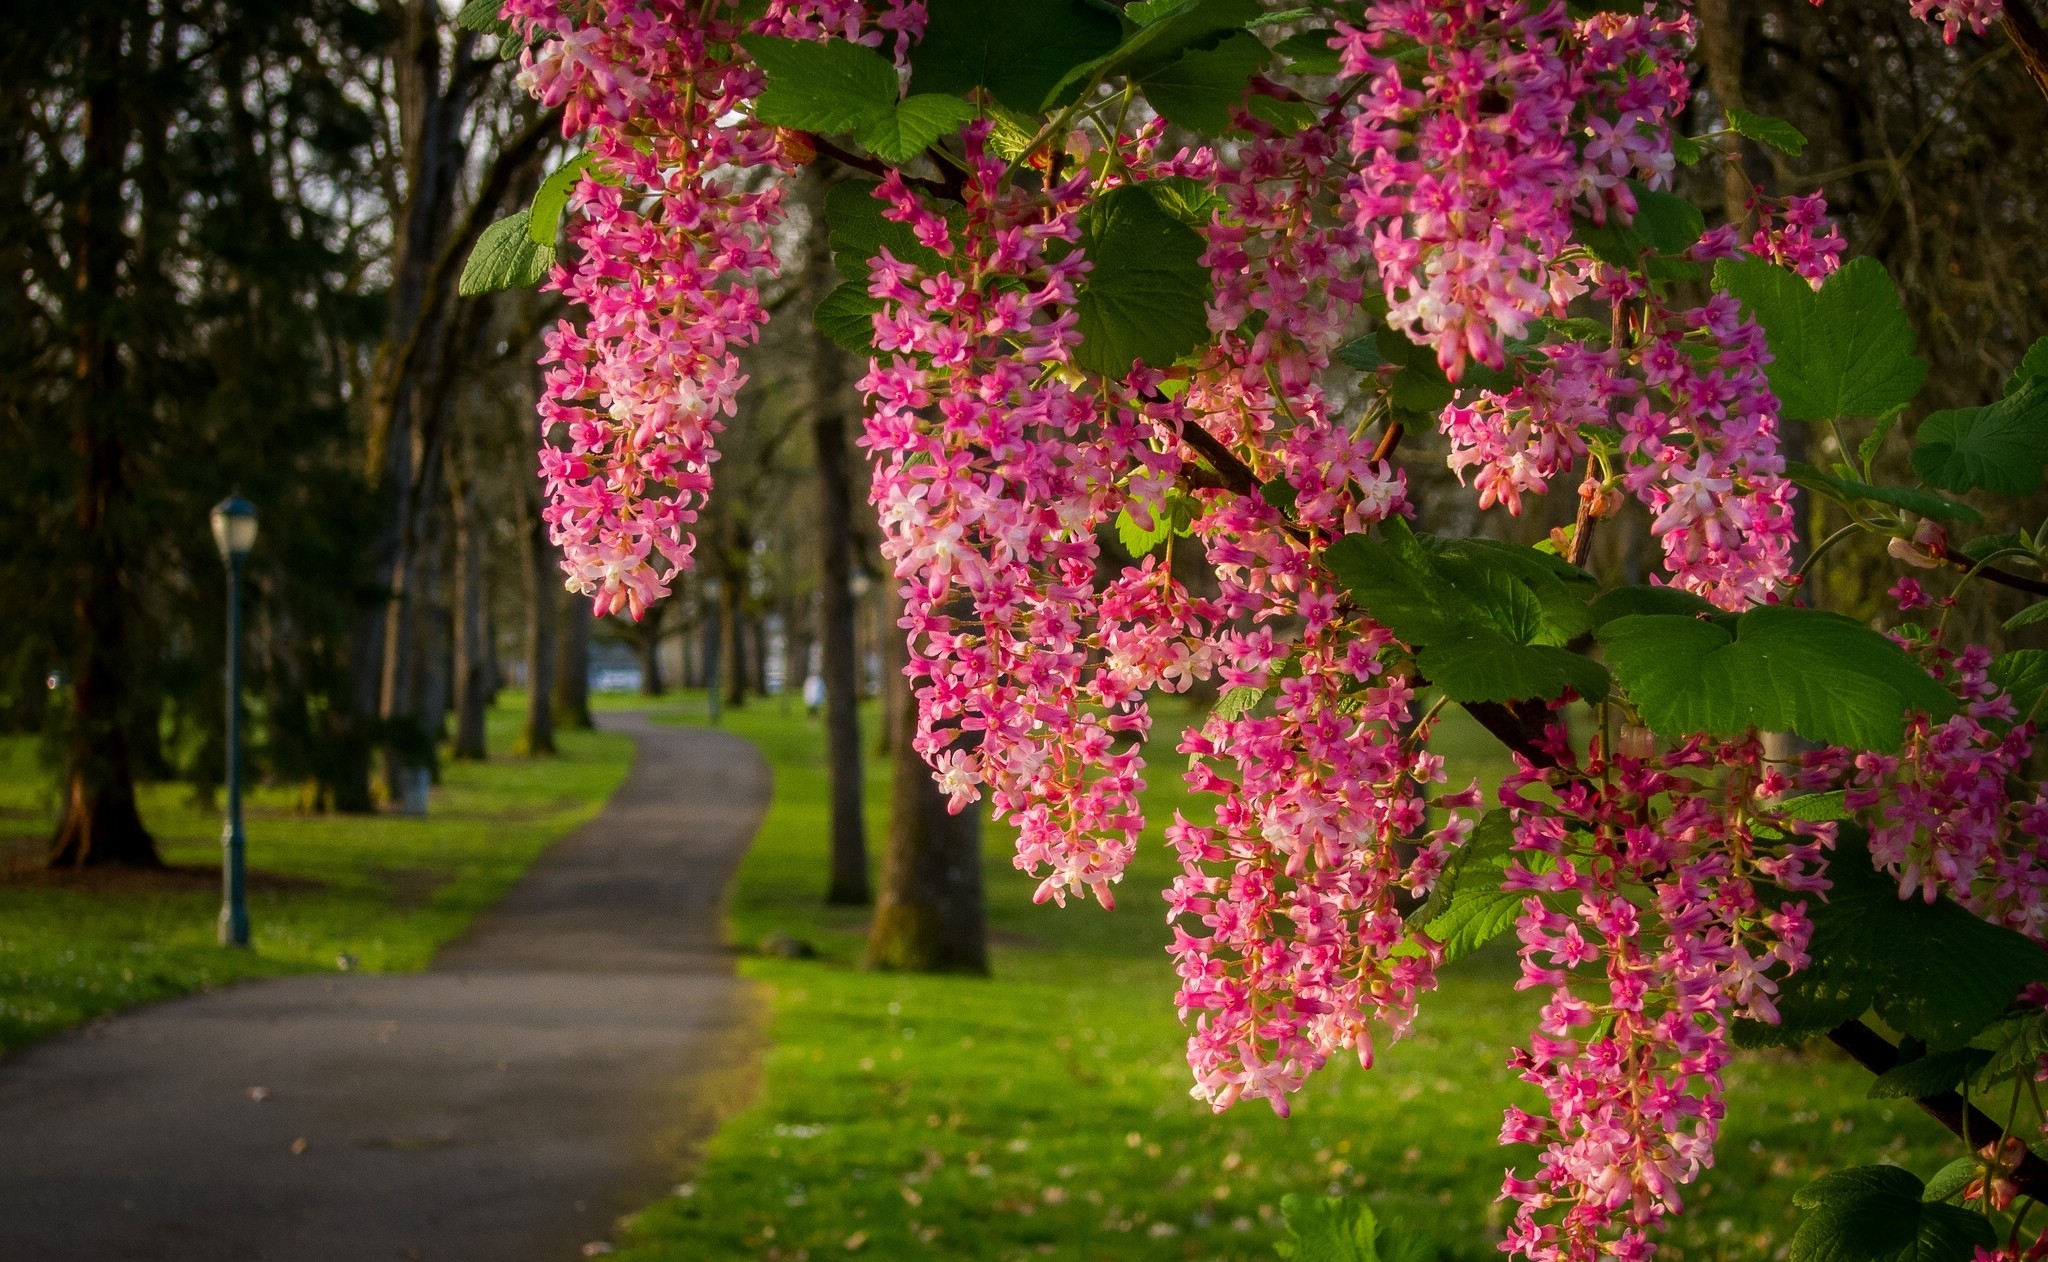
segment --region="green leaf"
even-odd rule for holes
[[[1514,833],[1513,820],[1505,810],[1496,808],[1484,814],[1465,843],[1451,852],[1423,904],[1407,915],[1408,924],[1425,927],[1447,909],[1461,885],[1476,888],[1498,888],[1502,869],[1512,848]]]
[[[1605,699],[1610,687],[1608,672],[1597,662],[1567,650],[1551,646],[1521,644],[1489,628],[1476,626],[1430,643],[1418,655],[1418,665],[1438,688],[1458,702],[1505,702],[1532,698],[1555,699],[1568,687],[1595,704]]]
[[[1069,71],[1113,52],[1123,35],[1116,14],[1081,0],[1034,0],[1030,3],[992,3],[988,0],[926,0],[927,22],[924,36],[912,50],[911,91],[962,96],[978,86],[984,87],[1003,105],[1027,115],[1036,115]]]
[[[1962,1191],[1979,1176],[1982,1170],[1982,1162],[1974,1156],[1963,1156],[1955,1159],[1943,1166],[1928,1182],[1922,1193],[1923,1202],[1947,1201]]]
[[[1990,1222],[1982,1215],[1950,1204],[1923,1202],[1924,1186],[1916,1176],[1895,1167],[1877,1166],[1840,1171],[1817,1180],[1795,1196],[1795,1203],[1810,1211],[1797,1228],[1791,1244],[1792,1262],[1968,1262],[1979,1246],[1990,1248],[1997,1238]]]
[[[1174,124],[1211,136],[1220,136],[1231,127],[1235,110],[1243,102],[1250,79],[1269,58],[1269,50],[1256,38],[1242,31],[1231,34],[1213,48],[1190,50],[1175,61],[1147,76],[1142,83],[1143,94],[1158,112]]]
[[[1316,28],[1291,35],[1277,44],[1274,51],[1290,62],[1289,69],[1295,73],[1305,75],[1335,75],[1341,73],[1341,55],[1330,43],[1336,33],[1328,28]]]
[[[462,296],[473,296],[500,290],[534,286],[546,277],[554,262],[555,252],[551,245],[537,243],[530,235],[531,208],[497,221],[484,229],[466,262],[458,283],[458,293]]]
[[[2010,1017],[1993,1025],[1972,1040],[1973,1047],[1984,1052],[1987,1060],[1975,1071],[1974,1084],[1980,1091],[2016,1077],[2031,1077],[2037,1070],[2041,1057],[2048,1052],[2048,1017],[2037,1012]]]
[[[585,151],[555,170],[543,181],[532,200],[528,236],[537,244],[552,247],[557,239],[561,219],[572,191],[577,183],[594,162],[594,155]]]
[[[1260,0],[1153,0],[1128,6],[1123,15],[1139,27],[1107,54],[1071,68],[1036,107],[1043,111],[1072,100],[1079,89],[1097,76],[1106,79],[1121,73],[1137,80],[1172,62],[1189,49],[1211,47],[1232,32],[1241,30],[1263,15]]]
[[[1184,176],[1171,176],[1146,182],[1145,187],[1163,210],[1193,228],[1204,228],[1212,223],[1216,211],[1227,209],[1227,202],[1206,183]]]
[[[884,162],[899,165],[910,161],[939,139],[951,135],[978,116],[977,107],[955,96],[936,94],[917,94],[856,127],[855,139]]]
[[[1852,817],[1845,804],[1846,790],[1801,795],[1778,803],[1777,809],[1781,814],[1794,819],[1816,822],[1826,822],[1848,819]]]
[[[2008,397],[2018,392],[2021,387],[2034,377],[2048,377],[2048,336],[2035,340],[2006,384],[2004,394]]]
[[[2005,621],[2003,625],[2005,630],[2015,630],[2048,619],[2048,601],[2041,601],[2028,607]]]
[[[1169,513],[1162,508],[1154,512],[1154,524],[1150,529],[1140,525],[1126,507],[1120,510],[1115,521],[1119,539],[1128,554],[1135,559],[1147,555],[1172,536],[1172,522]]]
[[[1696,618],[1717,616],[1722,612],[1710,602],[1689,592],[1669,587],[1625,587],[1614,589],[1602,594],[1593,601],[1591,611],[1595,625],[1600,626],[1619,618],[1635,615],[1664,615]]]
[[[1645,258],[1652,260],[1647,272],[1654,279],[1684,279],[1698,270],[1689,263],[1679,267],[1675,256],[1682,255],[1698,242],[1705,229],[1704,215],[1699,208],[1687,200],[1632,180],[1629,185],[1637,200],[1637,214],[1626,224],[1612,218],[1598,225],[1583,217],[1577,220],[1574,236],[1605,263],[1630,271],[1645,271]]]
[[[1985,489],[2014,497],[2030,494],[2041,485],[2043,464],[2048,461],[2048,378],[2031,378],[2013,394],[1989,406],[1937,411],[1919,425],[1911,458],[1915,471],[1930,484],[1955,492]]]
[[[1890,409],[1882,416],[1873,430],[1859,445],[1857,451],[1858,458],[1867,472],[1876,456],[1896,425],[1905,408],[1903,404]]]
[[[1877,417],[1912,400],[1925,378],[1928,365],[1913,354],[1913,334],[1890,277],[1876,259],[1857,258],[1840,268],[1817,292],[1798,274],[1762,259],[1723,260],[1715,267],[1714,287],[1735,296],[1765,330],[1773,359],[1766,371],[1785,420],[1829,421],[1841,416]]]
[[[740,37],[742,47],[767,76],[768,84],[754,102],[755,116],[765,122],[803,131],[829,134],[852,131],[880,120],[896,108],[899,94],[898,72],[887,58],[872,49],[840,40],[822,42],[756,35]]]
[[[1526,549],[1509,549],[1475,540],[1439,541],[1418,539],[1392,518],[1379,527],[1379,536],[1350,535],[1327,550],[1324,562],[1372,617],[1419,651],[1418,663],[1430,680],[1454,701],[1475,702],[1559,697],[1568,687],[1591,699],[1605,698],[1608,686],[1607,671],[1589,659],[1557,647],[1585,631],[1591,617],[1559,572],[1561,563]]]
[[[458,28],[501,37],[513,36],[511,24],[501,16],[501,0],[467,0],[458,11],[454,21]]]
[[[1270,125],[1283,135],[1291,135],[1316,125],[1321,115],[1308,101],[1285,100],[1271,96],[1255,94],[1246,99],[1245,108],[1251,116]]]
[[[2020,718],[2024,720],[2035,711],[2044,690],[2048,690],[2048,650],[2025,649],[2005,653],[1995,659],[1989,671],[1990,682],[2011,696]]]
[[[1238,686],[1226,690],[1214,705],[1212,712],[1215,717],[1227,720],[1239,719],[1257,706],[1265,694],[1265,689],[1246,686]]]
[[[2016,931],[1993,925],[1942,896],[1931,904],[1919,898],[1900,899],[1897,879],[1872,866],[1863,829],[1844,821],[1827,871],[1832,885],[1825,903],[1807,902],[1813,924],[1808,967],[1782,981],[1777,1003],[1782,1025],[1774,1028],[1745,1023],[1745,1045],[1796,1043],[1874,1010],[1889,1027],[1941,1051],[1963,1047],[1998,1020],[2025,985],[2048,978],[2048,952]]]
[[[1287,1234],[1275,1247],[1280,1256],[1299,1262],[1383,1262],[1376,1243],[1380,1232],[1374,1214],[1364,1202],[1340,1197],[1309,1197],[1291,1193],[1281,1200]]]
[[[1789,731],[1819,742],[1887,752],[1898,750],[1909,709],[1944,717],[1956,709],[1955,699],[1888,638],[1838,614],[1766,605],[1744,613],[1729,626],[1678,615],[1633,615],[1606,620],[1597,633],[1616,677],[1651,729],[1670,738],[1701,732],[1732,737],[1748,730]]]
[[[1984,518],[1975,509],[1932,491],[1908,488],[1878,486],[1829,474],[1805,463],[1791,462],[1787,468],[1787,476],[1798,485],[1845,504],[1880,503],[1907,510],[1925,517],[1982,524]]]
[[[817,328],[839,346],[855,354],[873,357],[873,316],[883,308],[882,300],[868,296],[864,284],[848,281],[837,286],[818,304],[813,317]]]
[[[1092,265],[1076,305],[1081,342],[1074,355],[1080,367],[1119,380],[1137,363],[1162,368],[1209,339],[1207,307],[1211,294],[1211,273],[1200,261],[1205,248],[1202,236],[1163,209],[1143,184],[1120,186],[1094,201],[1081,213],[1081,246]]]
[[[1778,119],[1759,115],[1733,107],[1727,112],[1731,128],[1739,134],[1793,156],[1801,155],[1807,143],[1805,135],[1790,124]]]
[[[883,217],[884,204],[872,195],[878,186],[875,182],[850,180],[833,185],[826,194],[825,207],[829,241],[839,275],[864,291],[869,281],[869,261],[885,248],[899,261],[930,271],[944,270],[946,262],[937,252],[921,244],[908,225]]]
[[[1992,1053],[1977,1048],[1966,1047],[1930,1053],[1917,1059],[1903,1062],[1876,1078],[1868,1089],[1869,1098],[1925,1099],[1956,1090],[1992,1059]]]
[[[1688,167],[1694,166],[1706,156],[1706,149],[1697,139],[1674,132],[1671,137],[1672,152],[1676,162]]]

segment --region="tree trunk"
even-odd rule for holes
[[[1709,90],[1721,115],[1743,106],[1742,67],[1744,47],[1742,18],[1737,14],[1734,0],[1701,0],[1698,7],[1699,45],[1706,69]],[[1722,195],[1727,222],[1740,224],[1746,216],[1751,189],[1740,169],[1733,163],[1722,163]]]
[[[660,697],[665,695],[667,688],[661,661],[662,626],[668,605],[665,601],[653,605],[646,610],[639,628],[642,669],[641,694],[648,697]]]
[[[722,659],[719,665],[719,684],[724,690],[724,704],[730,708],[739,708],[745,705],[747,686],[746,622],[744,608],[743,568],[738,575],[728,572],[720,586],[719,639]]]
[[[129,249],[122,227],[122,183],[129,128],[122,92],[122,23],[114,6],[102,5],[86,22],[84,58],[88,82],[82,173],[87,184],[74,213],[72,333],[78,414],[72,440],[81,471],[74,517],[81,562],[72,606],[77,638],[65,772],[65,807],[49,854],[51,866],[78,867],[111,864],[159,867],[162,860],[137,808],[126,726],[126,598],[117,509],[128,496],[122,434],[130,405],[108,308],[118,300],[122,256]]]
[[[855,603],[851,592],[853,499],[852,458],[848,432],[846,354],[826,336],[813,331],[810,381],[819,493],[818,559],[821,585],[819,628],[831,798],[831,869],[826,902],[837,905],[863,905],[871,902],[863,796],[864,779],[858,711],[859,693]],[[814,206],[809,283],[820,302],[834,281],[820,197]]]
[[[526,756],[554,755],[556,751],[553,705],[558,596],[562,586],[555,552],[548,538],[548,529],[540,514],[540,484],[537,478],[529,478],[523,501],[522,555],[528,575],[528,600],[526,624],[526,674],[527,706],[517,752]]]
[[[917,718],[913,692],[905,686],[886,696],[885,726],[894,729],[893,743],[898,752],[893,769],[891,815],[877,907],[866,949],[864,968],[902,971],[988,973],[986,919],[981,866],[981,824],[979,804],[952,815],[928,767],[910,748]],[[886,648],[891,673],[908,657],[899,639]]]
[[[471,468],[450,479],[455,553],[455,597],[454,676],[456,724],[452,753],[455,759],[480,760],[487,758],[486,720],[491,686],[481,541],[478,537],[475,471]]]
[[[567,730],[591,730],[594,726],[589,706],[590,647],[593,618],[590,604],[584,597],[572,595],[562,602],[562,629],[555,686],[555,707],[557,723]]]

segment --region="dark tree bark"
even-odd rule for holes
[[[745,704],[748,684],[744,576],[744,569],[729,568],[720,585],[718,642],[720,647],[719,683],[724,693],[724,704],[730,708],[741,708]]]
[[[831,796],[831,869],[826,902],[837,905],[862,905],[871,902],[864,809],[855,605],[851,591],[853,515],[852,451],[848,437],[846,353],[821,333],[813,332],[810,381],[819,493],[818,560],[821,579],[819,628]],[[819,302],[835,281],[820,197],[814,206],[809,282]]]
[[[554,755],[556,751],[553,701],[560,576],[546,526],[540,515],[541,486],[537,478],[529,478],[523,502],[522,558],[527,572],[526,662],[527,706],[517,752],[526,756]]]
[[[646,609],[638,630],[642,670],[641,694],[648,697],[660,697],[666,695],[667,689],[660,657],[664,616],[668,606],[667,602],[659,602]]]
[[[81,195],[73,210],[71,245],[75,290],[69,298],[78,412],[72,433],[79,479],[74,518],[80,557],[72,608],[77,640],[65,765],[64,811],[52,843],[51,866],[77,867],[110,864],[157,867],[162,861],[137,809],[127,730],[126,594],[118,512],[128,495],[122,432],[131,408],[109,307],[117,301],[122,258],[131,248],[122,228],[122,175],[131,127],[122,92],[124,69],[121,63],[123,26],[117,6],[102,3],[85,23],[86,112]]]
[[[594,726],[589,706],[590,647],[593,619],[590,603],[581,596],[570,594],[562,602],[562,634],[559,642],[555,684],[555,716],[558,727],[570,730],[590,730]]]
[[[898,752],[893,772],[890,828],[882,868],[879,896],[863,966],[880,970],[988,973],[986,917],[981,865],[981,821],[979,804],[952,815],[927,765],[910,749],[917,716],[914,694],[905,686],[889,696],[885,725],[894,730],[893,743]],[[898,638],[886,651],[893,670],[907,654]]]
[[[452,478],[450,506],[454,525],[455,577],[454,677],[456,722],[452,753],[456,759],[481,760],[487,758],[486,720],[491,688],[489,645],[481,542],[478,528],[475,479],[473,467]]]

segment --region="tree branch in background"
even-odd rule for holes
[[[2048,97],[2048,36],[2027,5],[2027,0],[2005,0],[2000,20],[2001,27],[2018,51],[2030,76],[2043,93]]]

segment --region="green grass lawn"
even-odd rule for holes
[[[632,743],[616,733],[563,732],[558,758],[530,760],[507,757],[520,718],[514,694],[491,715],[491,747],[502,755],[485,764],[449,763],[426,818],[301,814],[292,788],[259,789],[246,806],[253,950],[228,952],[215,944],[221,823],[217,811],[199,809],[186,785],[146,785],[141,805],[172,872],[45,876],[34,868],[55,819],[51,785],[28,739],[0,741],[0,1053],[106,1012],[254,976],[333,969],[344,953],[367,971],[419,969],[480,910],[499,898],[546,844],[591,817],[625,775]]]
[[[1159,757],[1149,796],[1154,829],[1114,911],[1031,905],[1033,882],[1010,868],[1005,830],[989,829],[987,869],[995,943],[993,980],[856,972],[864,915],[819,906],[825,880],[826,792],[820,727],[772,701],[727,714],[724,726],[755,741],[776,770],[775,802],[732,894],[732,934],[743,945],[780,931],[815,944],[818,960],[747,959],[742,968],[769,996],[768,1040],[756,1102],[717,1133],[691,1181],[635,1219],[619,1248],[633,1262],[752,1258],[1270,1259],[1280,1230],[1278,1203],[1287,1192],[1353,1193],[1428,1233],[1452,1259],[1494,1259],[1504,1212],[1494,1199],[1511,1154],[1495,1144],[1501,1105],[1522,1090],[1502,1062],[1529,1025],[1532,1002],[1512,992],[1513,956],[1489,949],[1448,971],[1409,1040],[1385,1049],[1373,1071],[1338,1065],[1311,1081],[1288,1120],[1252,1105],[1218,1116],[1188,1096],[1159,891],[1172,869],[1156,828],[1182,796],[1176,756]],[[1865,1100],[1868,1076],[1845,1060],[1782,1054],[1739,1061],[1718,1166],[1695,1188],[1690,1213],[1666,1238],[1670,1258],[1763,1259],[1787,1253],[1794,1190],[1825,1169],[1889,1159],[1927,1176],[1952,1155],[1941,1131],[1902,1102]],[[1483,732],[1447,725],[1438,740],[1463,775],[1498,776]],[[878,846],[886,813],[886,775],[870,767],[871,844]],[[701,701],[673,717],[703,722]]]

